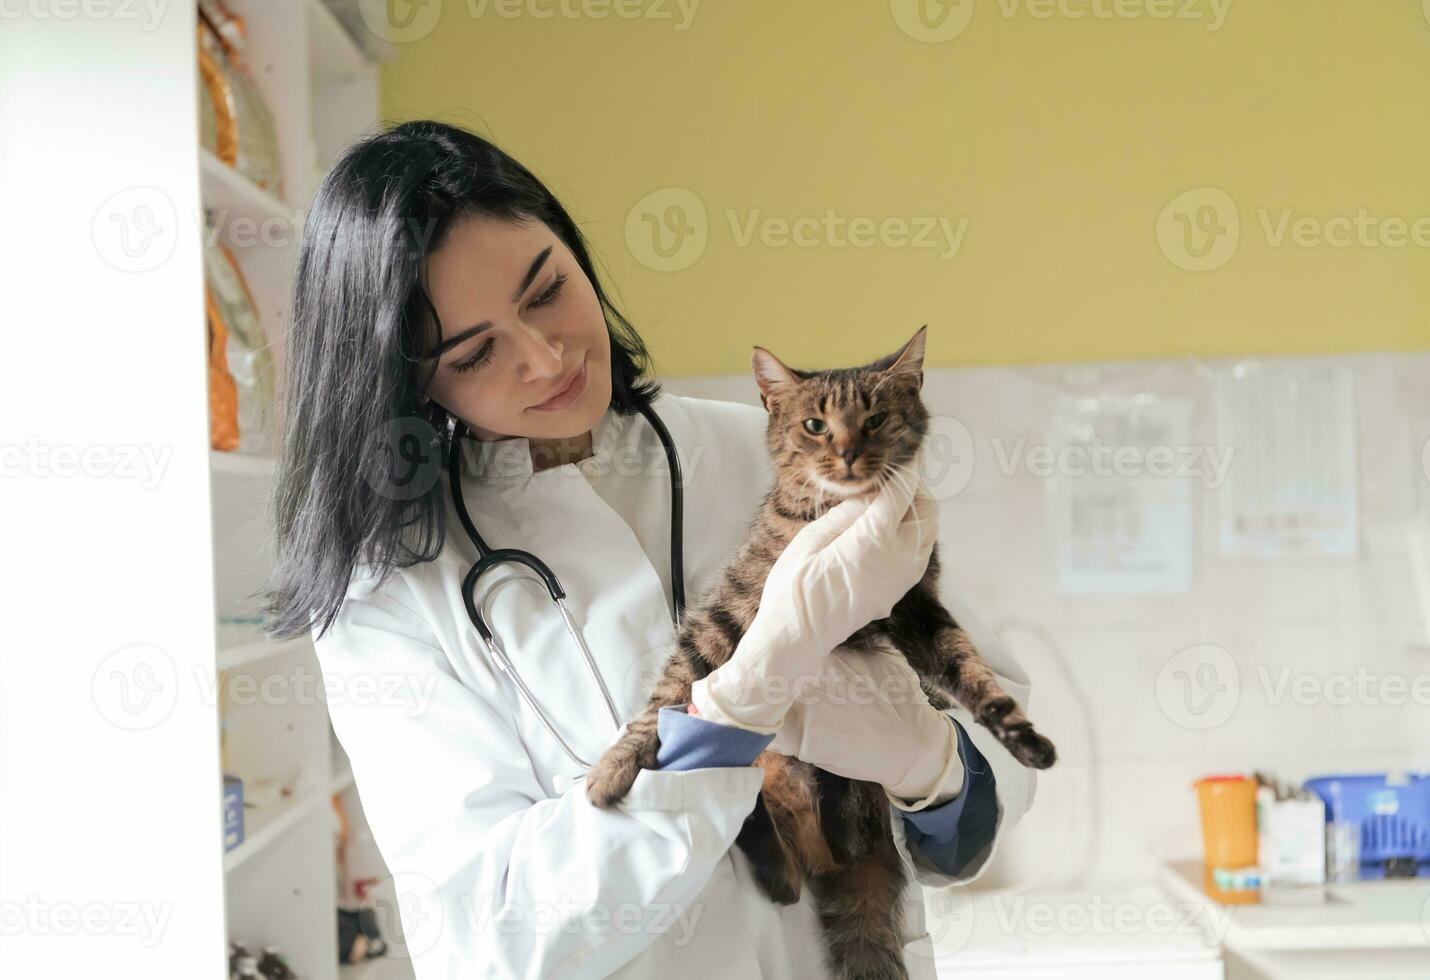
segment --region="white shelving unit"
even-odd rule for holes
[[[380,959],[340,970],[337,957],[337,879],[332,798],[341,794],[355,837],[365,837],[365,826],[350,767],[335,746],[322,697],[321,674],[308,636],[275,643],[247,622],[257,613],[249,596],[263,584],[272,562],[272,537],[267,511],[275,468],[272,457],[212,451],[210,472],[213,501],[218,664],[224,684],[216,699],[222,698],[224,768],[244,781],[245,800],[261,803],[245,810],[245,841],[224,854],[227,935],[256,947],[276,945],[301,977],[317,980],[412,977],[410,965],[401,959]],[[234,251],[258,306],[277,367],[281,373],[288,302],[303,217],[320,179],[342,150],[378,120],[377,67],[367,52],[376,45],[359,46],[323,0],[229,0],[247,26],[246,61],[273,115],[282,157],[282,197],[257,186],[201,147],[195,147],[203,203],[223,221],[246,219],[271,232],[245,245],[223,238]],[[375,850],[368,846],[368,873],[386,877],[386,869],[370,867]]]

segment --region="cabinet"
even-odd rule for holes
[[[269,455],[210,452],[218,677],[213,705],[223,720],[223,768],[243,780],[246,806],[244,841],[224,854],[226,927],[228,936],[254,946],[277,945],[299,976],[320,980],[338,978],[333,794],[342,795],[355,837],[365,828],[351,773],[330,731],[320,671],[308,636],[275,643],[261,633],[250,595],[263,584],[272,560],[272,534],[267,520],[275,463]],[[280,378],[289,298],[306,208],[325,171],[344,148],[378,122],[377,65],[321,0],[229,0],[229,6],[243,18],[247,37],[243,57],[272,114],[281,160],[282,196],[259,187],[202,147],[195,146],[203,207],[211,214],[220,241],[233,251],[257,307]],[[342,968],[342,976],[411,977],[410,965],[396,959]]]

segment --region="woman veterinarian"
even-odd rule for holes
[[[918,884],[937,887],[972,879],[1031,800],[1035,778],[960,709],[940,713],[927,703],[835,705],[769,698],[744,706],[696,690],[696,711],[662,709],[659,768],[642,771],[628,796],[612,809],[596,809],[583,792],[582,774],[639,711],[674,644],[677,589],[696,600],[716,581],[772,480],[761,408],[660,392],[641,339],[606,296],[573,219],[534,175],[489,142],[456,127],[416,120],[354,144],[322,182],[307,219],[295,283],[275,510],[280,562],[266,598],[277,636],[313,631],[335,731],[350,758],[362,805],[398,892],[406,945],[419,980],[481,976],[765,979],[827,978],[818,914],[807,887],[795,905],[774,905],[758,890],[736,838],[761,789],[763,770],[750,764],[767,747],[887,789],[897,842]],[[923,575],[937,526],[933,498],[893,486],[841,503],[802,531],[781,562],[815,562],[824,574],[780,575],[781,590],[766,590],[758,617],[836,603],[854,624],[880,618]],[[481,556],[456,507],[454,489],[488,549],[520,549],[543,562],[560,586],[518,560],[487,570],[467,606],[464,578]],[[910,884],[903,899],[909,975],[935,976],[920,887]],[[1026,677],[955,598],[947,603],[1013,695],[1026,704]],[[793,650],[743,644],[720,670],[786,681]],[[674,488],[658,423],[667,429],[682,473],[682,526],[672,528]],[[896,668],[834,653],[827,677]]]

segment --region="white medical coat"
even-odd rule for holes
[[[808,887],[794,906],[772,904],[757,888],[744,853],[732,845],[761,788],[763,769],[749,766],[642,772],[620,805],[603,811],[588,803],[578,767],[560,749],[484,649],[464,609],[460,584],[476,556],[446,495],[447,538],[437,559],[393,572],[380,587],[360,568],[332,629],[315,643],[334,729],[352,764],[356,788],[375,841],[393,877],[407,946],[418,980],[494,977],[730,978],[734,980],[826,980],[821,934]],[[476,443],[463,460],[466,506],[490,548],[521,547],[541,557],[557,574],[624,721],[638,714],[675,642],[669,602],[669,476],[659,438],[642,415],[622,416],[609,409],[593,430],[593,457],[533,472],[526,438]],[[755,406],[662,393],[653,406],[674,437],[685,478],[685,569],[687,602],[695,606],[737,548],[773,476],[765,444],[766,412]],[[522,567],[507,565],[482,576],[486,613],[521,674],[576,753],[590,763],[613,741],[618,730],[543,585]],[[909,845],[894,807],[896,837],[916,882],[905,891],[906,960],[912,977],[934,978],[922,890],[969,881],[987,861],[946,876]],[[995,771],[1001,839],[1031,803],[1035,779],[963,711],[953,711]],[[944,599],[1015,695],[1026,705],[1026,678],[993,637],[961,615],[954,595]]]

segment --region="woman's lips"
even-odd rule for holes
[[[585,387],[587,375],[585,358],[577,374],[567,386],[544,402],[532,407],[532,410],[543,411],[553,411],[566,407],[578,399],[583,392]]]

